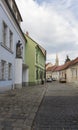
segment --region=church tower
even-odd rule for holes
[[[59,64],[58,54],[56,54],[56,56],[55,65],[58,66]]]

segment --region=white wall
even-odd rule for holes
[[[23,75],[22,79],[23,83],[27,83],[26,84],[29,82],[29,77],[28,79],[29,75],[28,77],[29,73],[29,68],[23,68]]]
[[[0,81],[0,87],[7,87],[5,88],[10,87],[10,88],[16,83],[21,83],[22,81],[21,77],[18,78],[16,75],[18,75],[18,71],[19,72],[19,76],[21,76],[22,71],[21,66],[22,68],[22,61],[24,61],[24,52],[23,53],[23,60],[19,61],[21,62],[19,64],[17,59],[17,63],[15,59],[16,57],[16,45],[19,39],[22,44],[23,48],[24,48],[25,44],[25,40],[17,25],[14,20],[14,19],[11,15],[11,14],[8,9],[8,8],[5,7],[2,2],[3,2],[5,1],[0,2],[0,3],[0,43],[2,42],[3,42],[2,35],[2,26],[3,20],[7,25],[9,30],[10,29],[13,33],[13,53],[12,53],[2,46],[1,47],[1,43],[0,46],[0,61],[3,60],[4,60],[8,63],[11,63],[12,65],[12,80],[8,81],[10,80],[4,81]],[[8,38],[7,40],[7,46],[8,44]],[[22,50],[24,51],[24,49]],[[18,68],[19,66],[19,70]],[[16,69],[17,67],[17,71]]]
[[[19,59],[15,59],[15,84],[22,84],[22,59],[18,58]]]

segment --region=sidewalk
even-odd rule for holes
[[[39,106],[42,99],[46,90],[46,86],[47,87],[44,83],[44,85],[34,86],[29,87],[25,87],[21,89],[16,89],[5,93],[0,94],[0,130],[31,130],[32,123],[33,121]]]

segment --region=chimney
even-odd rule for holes
[[[29,32],[27,30],[26,35],[29,36]]]

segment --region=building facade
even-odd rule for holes
[[[28,75],[29,79],[28,84],[31,85],[39,84],[43,81],[41,80],[45,80],[45,66],[46,56],[46,52],[44,48],[43,48],[36,42],[31,38],[30,39],[29,35],[25,35],[27,40],[26,48],[26,52],[25,56],[26,58],[26,62],[29,67],[29,77]]]
[[[15,0],[0,0],[0,88],[1,90],[5,90],[17,87],[21,87],[22,86],[23,78],[23,72],[24,56],[25,52],[24,47],[25,49],[26,40],[20,26],[22,21],[22,18],[19,11],[17,6],[15,2]],[[26,66],[25,69],[27,69]]]
[[[78,84],[78,57],[76,58],[75,59],[70,61],[69,59],[66,63],[65,61],[65,64],[62,65],[57,67],[54,71],[53,74],[53,78],[55,74],[56,76],[57,74],[57,80],[61,80],[59,79],[63,78],[67,81],[66,82],[70,83],[74,83]]]
[[[78,84],[78,56],[77,58],[71,61],[71,64],[67,70],[67,82],[72,82]]]

